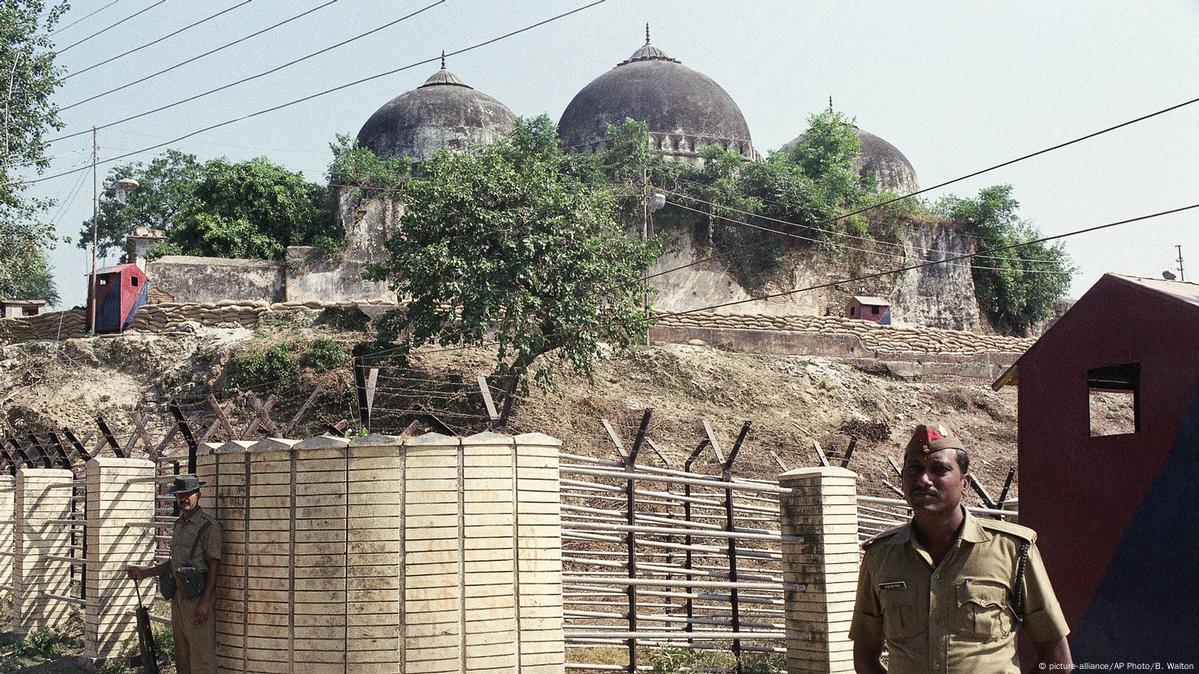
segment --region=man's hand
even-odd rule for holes
[[[203,624],[207,619],[210,612],[210,605],[208,601],[201,601],[197,606],[193,616],[195,624]]]
[[[147,577],[146,572],[147,570],[137,566],[129,565],[126,570],[127,577],[132,580],[137,581],[141,580]]]

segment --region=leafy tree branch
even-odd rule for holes
[[[475,153],[440,151],[420,166],[419,177],[404,188],[406,210],[397,233],[386,243],[387,259],[371,268],[371,278],[388,281],[407,304],[378,321],[381,341],[399,344],[405,353],[424,345],[482,345],[494,342],[501,373],[534,365],[538,381],[548,385],[558,364],[589,375],[601,341],[623,349],[642,339],[650,323],[642,306],[644,283],[640,280],[658,252],[658,243],[627,235],[616,218],[617,204],[604,184],[596,181],[595,167],[564,153],[551,122],[544,116],[522,122],[511,135]]]
[[[59,85],[60,70],[54,63],[54,46],[49,34],[67,8],[66,2],[48,3],[38,0],[6,0],[0,7],[0,145],[3,153],[0,157],[0,296],[23,295],[20,285],[29,283],[26,275],[45,268],[45,252],[55,241],[53,226],[42,218],[54,201],[30,197],[22,180],[30,174],[41,175],[50,163],[44,138],[46,132],[63,128],[51,96]],[[48,289],[54,295],[52,282]]]

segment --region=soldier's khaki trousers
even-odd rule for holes
[[[194,623],[194,612],[201,599],[190,600],[182,597],[182,593],[177,593],[171,602],[171,617],[174,639],[174,652],[177,674],[217,674],[215,629],[216,617],[211,610],[205,622],[198,625]]]

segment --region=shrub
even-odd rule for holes
[[[301,364],[318,372],[326,372],[349,363],[350,358],[349,354],[341,343],[328,337],[319,337],[309,342],[306,350],[301,360]]]
[[[1026,335],[1032,325],[1053,316],[1057,304],[1068,292],[1074,267],[1062,244],[1035,243],[1016,246],[1040,238],[1040,232],[1018,214],[1018,205],[1008,184],[983,188],[975,200],[948,195],[938,202],[938,209],[946,218],[971,227],[976,237],[978,250],[1002,250],[972,258],[972,274],[979,303],[995,326],[1003,331]]]
[[[230,384],[236,386],[248,386],[277,381],[288,382],[296,380],[299,372],[299,366],[295,356],[292,352],[293,345],[289,342],[280,342],[264,350],[253,348],[237,352],[231,359],[231,372],[229,378]]]

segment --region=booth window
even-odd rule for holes
[[[133,286],[137,286],[139,285],[139,281],[138,277],[134,276],[130,277],[132,287]]]
[[[1089,425],[1091,437],[1132,434],[1140,431],[1140,402],[1139,398],[1140,380],[1140,363],[1130,363],[1088,370],[1087,377],[1089,404]]]

